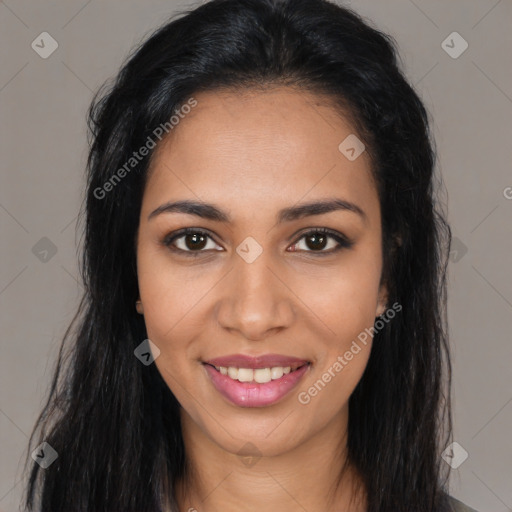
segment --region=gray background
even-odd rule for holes
[[[60,341],[73,315],[82,289],[78,281],[76,219],[84,187],[83,171],[87,152],[85,114],[93,93],[108,77],[114,76],[131,48],[178,9],[189,7],[193,3],[161,0],[59,0],[9,0],[0,3],[0,135],[1,161],[0,222],[1,226],[0,309],[2,332],[2,356],[0,364],[0,511],[17,511],[22,489],[22,464],[27,448],[27,439],[45,398]],[[512,199],[511,144],[512,84],[512,2],[508,0],[352,1],[351,5],[380,29],[393,35],[399,43],[407,76],[416,87],[434,119],[433,128],[439,151],[439,165],[448,193],[448,212],[455,239],[449,270],[449,317],[454,366],[455,439],[470,455],[452,474],[452,494],[481,512],[512,511],[512,448],[510,438],[512,422],[511,336],[512,324]],[[30,45],[45,30],[60,45],[51,56],[43,60]],[[455,60],[443,49],[442,42],[456,30],[470,46]],[[44,254],[40,249],[53,246],[57,252]],[[461,42],[445,42],[458,51]]]

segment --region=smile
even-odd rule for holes
[[[264,407],[278,402],[294,388],[308,371],[311,363],[306,363],[283,367],[277,366],[262,368],[245,368],[217,366],[207,363],[202,363],[210,379],[217,391],[235,405],[243,407]]]
[[[255,369],[249,368],[227,367],[219,366],[221,367],[214,366],[222,375],[226,375],[232,379],[241,382],[248,382],[267,383],[273,380],[279,379],[284,375],[297,370],[302,365],[298,365],[294,367],[286,366],[288,367],[277,366],[269,368],[259,368]]]

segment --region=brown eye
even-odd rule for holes
[[[220,251],[224,250],[215,243],[211,236],[205,231],[199,229],[189,228],[184,229],[166,236],[162,242],[167,247],[174,252],[181,253],[188,256],[197,256],[210,250]],[[306,252],[316,253],[320,255],[333,253],[343,248],[348,248],[352,247],[353,243],[341,234],[323,227],[310,231],[302,235],[300,239],[292,247],[291,252],[301,251]],[[298,247],[303,239],[305,247]]]
[[[184,240],[184,244],[188,249],[193,250],[199,250],[203,249],[206,245],[207,237],[199,233],[192,234],[187,234],[182,237]]]
[[[305,240],[305,250],[303,247],[298,249],[299,242],[296,242],[293,246],[292,252],[299,250],[303,250],[306,252],[327,253],[327,254],[335,252],[343,248],[349,248],[354,244],[352,242],[340,234],[329,230],[325,228],[311,230],[300,237],[299,241]],[[333,241],[329,245],[329,240]],[[324,250],[327,248],[332,250]]]
[[[306,245],[313,250],[321,250],[325,248],[327,240],[330,238],[324,234],[318,233],[313,233],[305,237]]]
[[[169,235],[163,240],[163,244],[172,250],[177,252],[188,253],[194,256],[209,249],[220,250],[215,248],[218,247],[208,233],[199,229],[188,228]],[[210,240],[212,242],[208,245]]]

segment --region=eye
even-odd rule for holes
[[[292,247],[291,252],[296,252],[300,241],[305,240],[305,246],[312,250],[305,250],[305,252],[312,252],[322,254],[330,254],[338,251],[344,248],[349,248],[353,246],[353,242],[349,240],[344,236],[337,232],[324,228],[317,228],[304,233],[300,238]],[[331,240],[331,244],[327,243],[330,238]],[[332,250],[323,250],[327,247]]]
[[[169,235],[165,237],[162,243],[173,251],[177,252],[188,253],[187,255],[196,256],[201,252],[206,252],[201,249],[209,249],[220,250],[215,248],[216,245],[210,235],[205,231],[195,228],[185,228]],[[208,247],[208,238],[212,243]]]
[[[316,228],[303,234],[298,241],[293,244],[290,252],[302,251],[323,254],[331,254],[343,248],[350,248],[354,244],[344,236],[337,232],[324,228]],[[211,250],[222,251],[223,249],[216,249],[217,245],[208,232],[197,228],[185,228],[174,233],[167,235],[161,243],[174,252],[181,253],[194,257],[207,250]],[[300,241],[305,240],[306,249],[301,248],[297,249]],[[327,246],[330,250],[324,250]],[[331,244],[327,243],[330,238]],[[208,240],[211,241],[210,246]]]

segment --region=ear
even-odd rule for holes
[[[387,287],[385,283],[384,283],[380,285],[376,313],[375,315],[376,317],[381,315],[385,312],[387,308],[388,296],[388,292]]]
[[[376,312],[376,317],[381,315],[387,310],[388,306],[389,296],[387,282],[387,277],[382,274],[379,289],[378,302]],[[391,254],[391,258],[394,258],[396,251],[401,247],[403,243],[403,239],[401,235],[396,234],[392,237]]]

